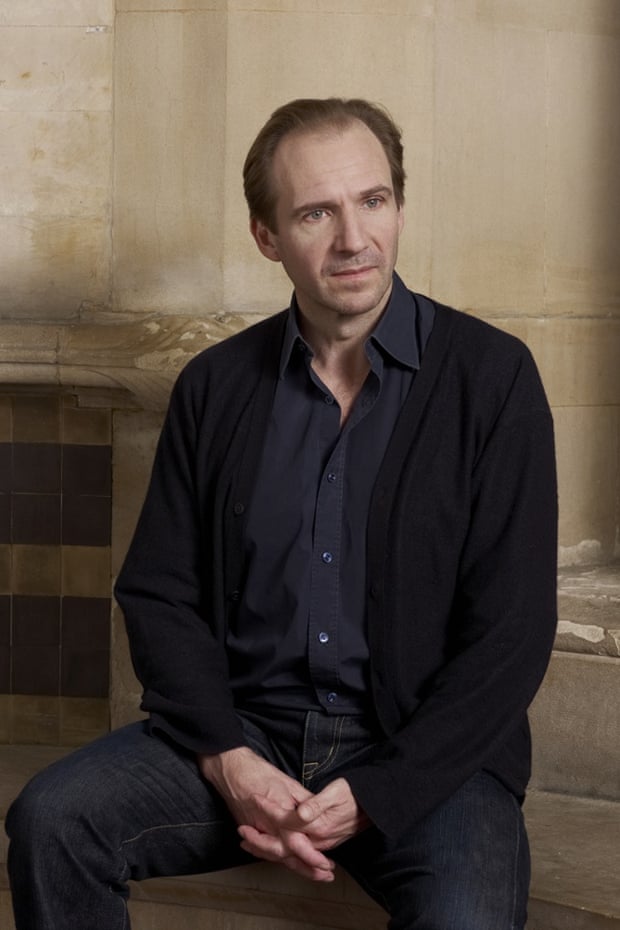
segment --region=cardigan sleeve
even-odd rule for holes
[[[406,636],[385,649],[385,662],[378,656],[379,678],[393,677],[388,687],[401,718],[367,763],[345,773],[357,800],[380,829],[391,836],[410,828],[480,770],[488,770],[518,796],[523,794],[529,776],[530,752],[527,710],[544,675],[552,646],[556,623],[557,498],[552,419],[532,357],[524,349],[514,379],[497,416],[480,439],[478,451],[469,460],[465,454],[451,466],[437,460],[434,466],[439,472],[446,467],[468,469],[469,515],[462,541],[454,545],[446,537],[437,548],[439,563],[443,545],[448,566],[454,548],[454,577],[438,574],[430,581],[420,575],[432,575],[432,567],[418,547],[409,578],[386,610],[385,625],[413,626],[421,615],[428,629],[442,630],[442,652],[430,675],[407,695],[405,681],[414,678],[416,639],[410,649]],[[398,588],[398,579],[388,579]]]
[[[114,591],[124,614],[134,669],[143,688],[142,709],[150,714],[151,728],[160,730],[191,751],[215,753],[244,743],[239,722],[234,712],[224,649],[214,634],[209,612],[214,604],[212,559],[201,524],[200,501],[197,486],[197,454],[204,376],[195,377],[201,363],[197,362],[181,374],[174,388],[156,452],[148,491],[130,547]]]

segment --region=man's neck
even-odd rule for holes
[[[329,329],[315,326],[301,312],[300,328],[304,338],[313,351],[312,368],[331,392],[339,404],[342,412],[341,425],[345,422],[370,370],[370,365],[365,349],[366,340],[375,327],[377,320],[369,321],[365,319],[363,327],[357,318],[345,318],[340,326],[335,326]]]

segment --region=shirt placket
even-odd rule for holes
[[[308,658],[310,677],[321,705],[328,711],[337,712],[341,701],[339,669],[339,633],[340,589],[342,564],[342,540],[346,453],[350,432],[372,405],[376,396],[376,387],[366,384],[345,427],[339,430],[340,408],[329,394],[324,395],[323,436],[326,446],[337,438],[321,475],[317,491],[313,539],[308,628]]]

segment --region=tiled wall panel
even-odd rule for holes
[[[0,397],[0,694],[8,721],[0,732],[0,740],[80,743],[106,728],[108,715],[110,638],[111,452],[111,411],[79,407],[76,397],[59,394],[41,395],[18,392]]]

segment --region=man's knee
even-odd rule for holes
[[[57,779],[49,771],[44,771],[29,782],[10,806],[6,819],[6,831],[13,847],[26,847],[34,845],[44,848],[51,854],[55,843],[62,842],[67,836],[67,824],[75,819],[77,804],[75,792],[69,785]]]

